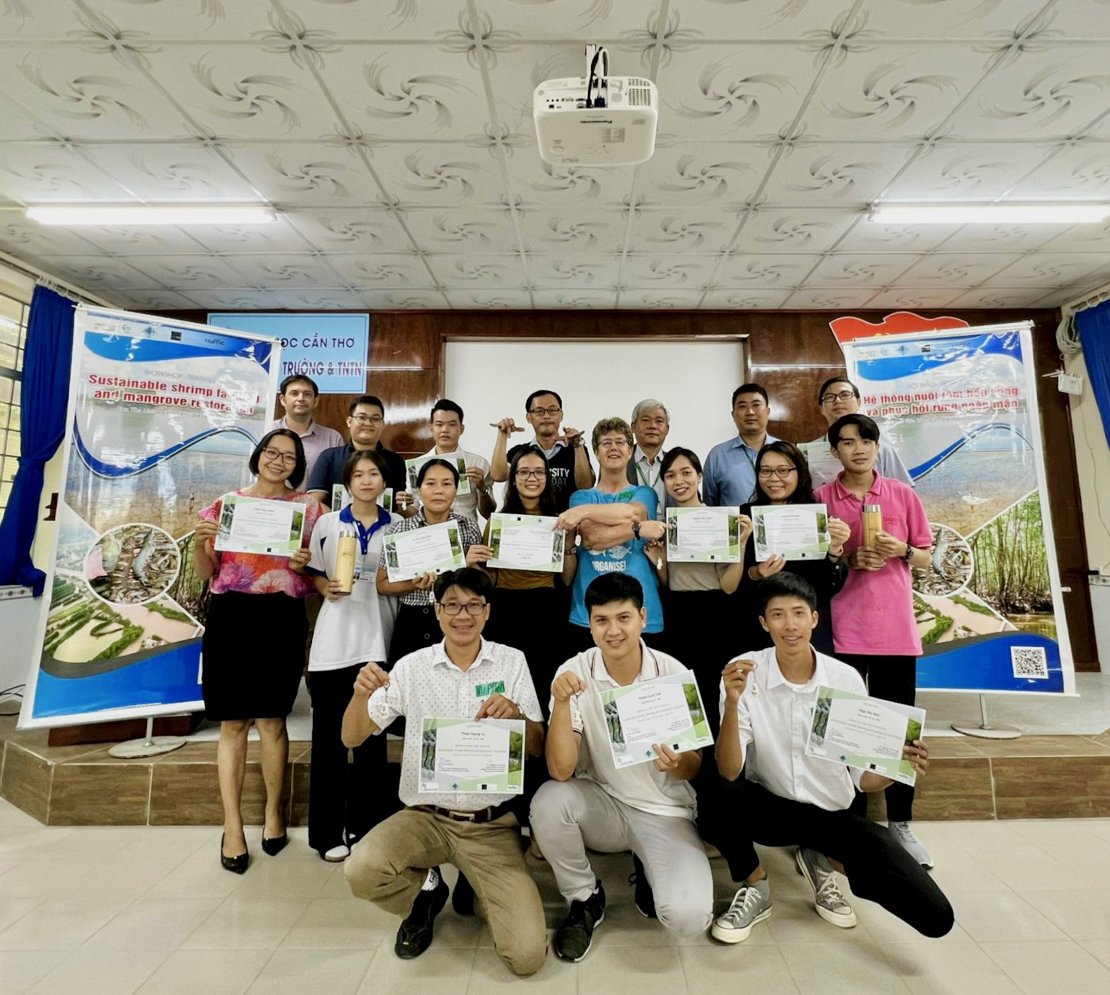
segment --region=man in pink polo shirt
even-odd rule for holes
[[[853,412],[834,421],[828,431],[829,443],[844,469],[834,481],[815,489],[815,499],[826,504],[829,513],[848,524],[852,533],[843,550],[851,571],[842,589],[831,601],[833,639],[837,658],[854,667],[866,681],[870,695],[911,706],[915,699],[916,660],[922,650],[913,607],[911,567],[926,568],[931,564],[932,535],[926,513],[912,486],[882,476],[874,469],[880,449],[878,425],[868,416]],[[885,789],[887,815],[891,830],[911,855],[925,868],[933,867],[932,856],[911,830],[913,787],[896,783]],[[864,506],[878,506],[882,524],[867,545],[864,541]]]

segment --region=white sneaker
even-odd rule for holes
[[[754,884],[743,884],[737,891],[727,911],[715,919],[710,931],[713,938],[725,943],[739,943],[746,939],[754,925],[770,917],[772,908],[768,881],[765,879]]]
[[[918,864],[930,871],[934,866],[934,861],[925,846],[913,833],[910,823],[905,821],[899,822],[890,821],[888,826],[896,839]]]
[[[824,855],[808,848],[799,848],[796,853],[796,861],[799,871],[806,879],[813,890],[815,906],[818,915],[826,921],[841,928],[851,928],[857,925],[856,915],[842,894],[834,871]]]
[[[323,855],[323,859],[328,862],[343,862],[350,856],[350,848],[343,844],[328,849]]]

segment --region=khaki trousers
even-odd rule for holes
[[[542,901],[524,860],[517,819],[510,812],[488,823],[461,822],[430,812],[407,809],[378,824],[355,846],[345,864],[345,875],[353,894],[399,916],[407,916],[430,867],[452,862],[469,880],[475,892],[476,905],[485,918],[498,954],[514,974],[529,975],[539,970],[546,956],[547,934]]]

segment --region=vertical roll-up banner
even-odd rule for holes
[[[934,547],[931,570],[914,572],[914,606],[923,648],[916,679],[919,691],[1075,694],[1074,668],[1066,626],[1048,499],[1029,321],[971,328],[957,319],[931,320],[900,312],[875,325],[856,318],[840,318],[830,324],[843,350],[849,377],[859,386],[862,409],[880,424],[881,446],[893,445],[909,470],[932,526]]]
[[[271,422],[280,347],[269,337],[119,311],[80,307],[76,311],[67,436],[63,452],[64,489],[57,506],[56,540],[40,660],[32,667],[18,725],[23,728],[152,716],[201,710],[200,639],[203,631],[202,586],[192,567],[192,539],[198,511],[222,494],[250,483],[248,456]]]

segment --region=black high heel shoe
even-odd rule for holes
[[[224,835],[221,836],[220,853],[221,865],[223,869],[241,875],[245,873],[249,865],[250,857],[249,851],[235,856],[228,856],[223,853]]]
[[[284,831],[279,837],[267,838],[263,835],[261,842],[262,849],[268,856],[275,856],[283,850],[288,845],[288,835]]]

